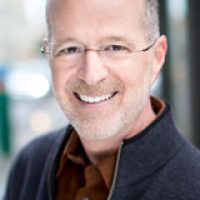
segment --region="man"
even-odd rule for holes
[[[161,99],[150,97],[150,88],[158,75],[163,65],[167,49],[166,36],[159,36],[158,13],[156,0],[70,0],[48,0],[47,6],[48,40],[44,42],[44,51],[48,56],[51,68],[55,94],[62,109],[71,123],[67,128],[39,138],[24,148],[16,160],[11,172],[5,198],[7,200],[45,200],[49,199],[64,200],[102,200],[106,199],[119,200],[196,200],[200,198],[200,155],[198,150],[181,136],[177,130],[172,119],[169,106]]]

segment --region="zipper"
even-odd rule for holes
[[[117,154],[117,158],[115,166],[114,177],[112,182],[111,187],[107,200],[111,200],[111,198],[113,194],[116,182],[118,172],[120,159],[121,155],[122,147],[124,143],[125,142],[121,142],[119,150]]]
[[[111,187],[107,200],[111,200],[111,198],[113,194],[114,190],[117,177],[119,166],[120,159],[121,155],[122,147],[124,143],[125,142],[121,142],[118,153],[117,154],[117,158],[115,166],[114,177],[112,182]],[[54,166],[54,162],[53,162],[50,167],[50,169],[48,175],[48,195],[49,199],[48,197],[49,200],[53,200],[51,190],[51,185],[52,187],[51,181],[51,177],[52,173],[51,175]]]
[[[53,200],[52,194],[51,190],[52,192],[52,183],[51,178],[54,165],[54,163],[53,161],[49,169],[48,178],[48,198],[49,200]]]

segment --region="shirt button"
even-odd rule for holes
[[[80,200],[90,200],[90,198],[88,197],[84,197]]]

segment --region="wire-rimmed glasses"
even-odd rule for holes
[[[146,47],[142,49],[138,50],[132,49],[131,45],[127,45],[118,43],[113,43],[104,45],[100,45],[100,47],[96,49],[92,48],[87,48],[81,45],[75,45],[70,44],[60,45],[63,47],[53,48],[53,47],[49,49],[45,48],[42,48],[41,51],[43,54],[47,54],[52,58],[57,60],[58,61],[63,61],[70,65],[76,65],[85,59],[87,53],[90,52],[96,52],[99,56],[104,64],[112,64],[121,61],[125,60],[131,57],[131,55],[140,53],[148,51],[156,44],[157,40],[155,40],[155,41]]]

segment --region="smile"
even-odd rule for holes
[[[82,95],[75,93],[75,96],[81,101],[85,103],[91,104],[95,104],[103,102],[109,100],[114,97],[117,93],[116,91],[114,92],[106,95],[96,96],[90,96]]]

